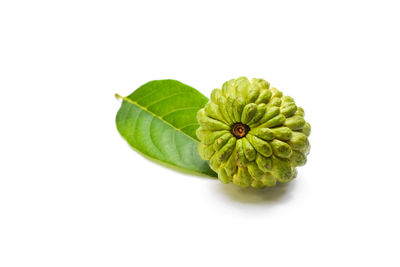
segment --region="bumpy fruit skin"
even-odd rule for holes
[[[200,140],[199,147],[199,153],[202,159],[208,160],[212,169],[218,173],[218,179],[224,183],[232,182],[239,186],[260,188],[274,186],[277,182],[284,183],[288,182],[295,178],[297,174],[296,167],[305,165],[310,148],[308,138],[311,129],[310,124],[304,120],[304,110],[296,105],[293,98],[284,95],[266,81],[262,79],[253,79],[249,81],[245,76],[224,83],[221,89],[213,89],[210,100],[203,109],[199,110],[197,117],[200,127],[196,133]]]

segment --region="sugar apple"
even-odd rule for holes
[[[284,183],[288,182],[295,178],[297,174],[296,167],[305,165],[310,148],[308,138],[311,129],[310,124],[304,120],[304,110],[296,105],[292,97],[286,96],[263,79],[254,79],[250,81],[244,76],[224,83],[221,89],[213,89],[210,101],[196,114],[200,126],[195,133],[200,141],[198,149],[201,158],[209,161],[210,166],[218,175],[219,180],[224,183],[232,182],[241,187],[250,187],[260,188],[274,186],[277,182]]]

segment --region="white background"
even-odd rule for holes
[[[400,230],[400,191],[399,159],[400,21],[398,1],[99,1],[0,1],[0,266],[328,266],[399,266]],[[306,119],[312,124],[311,149],[308,164],[300,169],[297,179],[289,184],[266,190],[245,190],[220,183],[216,180],[179,173],[151,162],[132,150],[120,136],[115,126],[115,116],[120,105],[113,93],[127,95],[147,81],[168,78],[177,79],[196,88],[206,95],[225,81],[242,75],[267,79],[271,84],[294,98],[306,111]]]

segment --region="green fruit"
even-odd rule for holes
[[[199,153],[202,159],[208,160],[212,169],[218,173],[218,178],[224,183],[232,182],[238,186],[259,188],[275,186],[277,182],[284,183],[288,182],[295,178],[297,174],[296,167],[303,166],[306,162],[310,147],[308,139],[312,127],[304,119],[304,111],[301,107],[297,107],[292,97],[282,95],[282,92],[270,86],[268,82],[262,79],[253,79],[249,81],[245,76],[224,83],[221,89],[214,89],[210,100],[203,109],[199,110],[197,116],[200,127],[196,132],[200,141],[199,148]]]

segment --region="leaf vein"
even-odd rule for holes
[[[179,92],[174,94],[173,94],[163,98],[156,100],[153,102],[147,105],[147,108],[149,108],[154,105],[166,100],[175,96],[185,94],[188,92]]]
[[[151,129],[154,121],[154,116],[153,118],[152,116],[151,121],[149,125],[149,132],[150,140],[153,145],[164,158],[165,158],[166,155],[163,153],[154,141]]]
[[[176,141],[176,135],[177,131],[175,131],[177,130],[173,131],[173,142],[177,152],[179,159],[182,160],[182,159],[179,148],[178,147]]]
[[[197,125],[199,124],[197,123],[192,123],[188,124],[178,129],[181,130],[190,126]]]
[[[180,131],[180,129],[176,127],[167,121],[165,120],[161,117],[152,112],[145,107],[140,105],[140,104],[133,100],[126,97],[121,97],[123,100],[127,102],[140,108],[142,111],[146,111],[147,112],[153,116],[157,118],[175,130]],[[198,140],[197,140],[191,136],[184,132],[181,132],[185,135],[196,142],[198,142]]]
[[[163,115],[162,118],[164,118],[169,115],[180,111],[186,110],[199,109],[198,107],[185,107],[187,108],[183,108],[177,109],[168,113]]]

